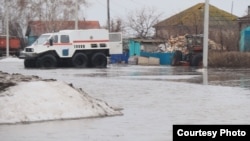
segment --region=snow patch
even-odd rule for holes
[[[15,86],[11,87],[6,91],[0,93],[0,124],[26,123],[32,122],[52,120],[65,119],[72,119],[83,118],[98,117],[109,116],[122,115],[122,113],[116,110],[110,106],[105,102],[91,97],[86,93],[80,89],[76,89],[67,84],[63,82],[57,81],[35,81],[33,82],[20,82]]]

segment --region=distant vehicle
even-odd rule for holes
[[[19,38],[18,37],[10,36],[9,39],[9,53],[10,55],[14,55],[18,56],[21,48],[21,42]],[[5,35],[1,35],[0,38],[0,56],[6,55],[6,45],[7,47],[6,41],[6,37]]]
[[[174,52],[174,54],[172,60],[172,65],[175,66],[202,66],[203,50],[203,35],[187,35],[185,36],[186,40],[187,44],[186,43],[187,51],[185,53],[178,50]]]
[[[110,55],[110,51],[116,52],[122,49],[122,42],[121,33],[110,33],[105,29],[89,29],[85,30],[62,30],[56,33],[49,33],[43,34],[30,46],[25,48],[23,52],[21,53],[20,58],[24,58],[24,66],[27,68],[32,68],[36,67],[49,68],[63,67],[67,66],[79,68],[93,67],[96,68],[103,68],[107,67],[107,59]],[[110,39],[110,34],[111,36],[114,39]]]

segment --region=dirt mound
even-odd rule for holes
[[[4,91],[8,88],[12,86],[15,86],[18,82],[22,82],[39,81],[55,81],[57,80],[51,79],[43,79],[37,76],[25,76],[21,74],[16,73],[12,74],[9,74],[5,72],[0,71],[0,94],[3,90]]]

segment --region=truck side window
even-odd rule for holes
[[[96,44],[91,44],[92,49],[93,48],[97,48],[99,46]]]
[[[108,46],[104,43],[102,43],[101,42],[100,47],[106,47]]]
[[[56,35],[53,36],[53,41],[54,43],[58,43],[58,36]]]
[[[61,35],[61,43],[69,43],[70,41],[69,40],[69,36],[67,35]]]

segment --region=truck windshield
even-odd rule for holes
[[[50,36],[51,35],[41,35],[34,43],[33,45],[42,45],[47,42],[48,42],[48,40]]]

